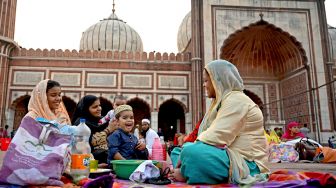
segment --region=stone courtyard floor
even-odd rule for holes
[[[331,173],[335,175],[336,175],[336,163],[332,164],[314,163],[269,163],[266,165],[270,168],[271,172],[282,169],[296,171],[294,172],[309,171],[322,172],[327,173]],[[3,159],[5,152],[1,151],[0,152],[0,166],[2,166]]]
[[[271,171],[274,172],[274,171],[282,169],[289,170],[297,172],[306,171],[313,171],[318,172],[331,173],[335,175],[336,175],[336,163],[328,163],[330,164],[322,163],[303,163],[297,162],[299,163],[269,163],[267,164]]]

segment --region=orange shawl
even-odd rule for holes
[[[59,109],[56,110],[56,113],[53,113],[50,108],[48,104],[46,91],[47,87],[47,82],[48,84],[49,79],[48,79],[40,81],[33,90],[31,94],[31,97],[29,101],[28,108],[28,113],[25,115],[31,117],[35,119],[35,118],[40,117],[44,118],[48,120],[56,120],[58,123],[71,125],[71,122],[68,113],[62,101],[59,108]]]

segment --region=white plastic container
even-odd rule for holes
[[[85,123],[85,119],[80,119],[80,124],[77,126],[73,136],[73,141],[71,149],[71,169],[70,173],[74,179],[81,179],[87,177],[89,177],[90,172],[89,168],[89,164],[91,155],[91,148],[89,144],[89,138],[91,134],[91,130],[90,129]]]

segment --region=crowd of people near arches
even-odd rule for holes
[[[207,63],[203,71],[203,85],[206,95],[211,101],[209,108],[190,134],[177,137],[170,154],[173,167],[169,176],[172,180],[185,182],[189,184],[217,184],[227,182],[238,183],[244,183],[260,181],[266,181],[270,171],[267,165],[268,157],[268,138],[273,131],[284,142],[300,138],[307,137],[300,130],[300,125],[296,122],[289,122],[284,133],[279,130],[274,130],[265,134],[263,114],[258,105],[251,100],[243,91],[244,87],[243,81],[236,67],[228,61],[222,60],[215,60]],[[132,107],[126,104],[126,98],[117,95],[113,104],[113,109],[106,114],[102,114],[102,110],[99,98],[93,95],[86,95],[78,102],[72,118],[70,118],[62,102],[60,83],[47,79],[38,83],[32,92],[28,107],[29,112],[25,115],[35,119],[40,117],[63,124],[77,126],[81,118],[86,119],[86,124],[91,130],[89,141],[93,157],[103,165],[108,165],[109,161],[114,160],[141,159],[149,159],[152,153],[152,146],[155,138],[159,137],[158,133],[152,129],[150,120],[146,118],[142,119],[141,124],[136,126],[134,122],[134,115]]]

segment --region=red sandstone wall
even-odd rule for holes
[[[270,116],[270,120],[280,121],[278,120],[280,120],[278,115],[279,109],[280,104],[279,103],[277,100],[277,90],[276,85],[275,83],[271,83],[269,84],[268,85],[268,91],[269,105],[267,106],[269,109]]]
[[[6,58],[8,57],[0,56],[0,127],[2,127],[4,126],[5,114],[5,106],[6,100],[5,102],[7,92],[8,76],[8,68],[9,60]]]
[[[12,39],[14,39],[15,23],[16,12],[16,8],[17,0],[1,0],[0,3],[0,27],[0,36],[5,37]]]
[[[308,123],[309,125],[311,115],[309,113],[310,106],[309,105],[309,96],[308,98],[309,93],[304,92],[308,90],[307,81],[307,76],[305,72],[304,72],[295,76],[280,83],[281,93],[281,98],[283,99],[282,104],[284,118],[286,122],[295,120],[301,122],[302,124],[304,123]]]
[[[178,54],[170,53],[171,54],[166,53],[162,53],[157,52],[157,53],[151,52],[149,53],[145,52],[141,52],[107,51],[87,51],[79,50],[81,51],[71,50],[73,51],[67,50],[64,51],[59,49],[60,50],[50,49],[52,50],[45,49],[43,50],[39,49],[33,50],[35,49],[27,49],[23,48],[23,49],[15,51],[11,56],[28,57],[61,57],[66,58],[81,59],[85,58],[89,59],[122,60],[129,61],[133,60],[138,61],[147,61],[172,62],[190,62],[190,53],[176,53]]]

